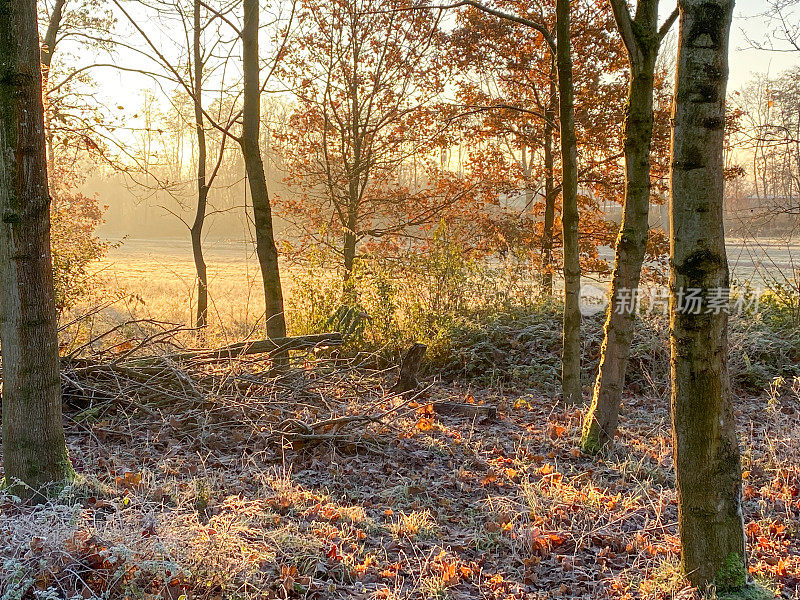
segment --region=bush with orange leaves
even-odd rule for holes
[[[88,295],[94,288],[90,271],[91,264],[101,258],[110,245],[96,235],[96,229],[102,223],[104,209],[97,197],[84,195],[78,191],[80,179],[73,165],[63,166],[57,161],[50,180],[52,201],[51,206],[51,243],[57,312],[59,315],[75,306],[78,301]]]

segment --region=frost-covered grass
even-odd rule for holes
[[[68,447],[84,480],[45,505],[33,506],[0,496],[0,596],[3,600],[41,598],[186,598],[232,600],[285,598],[443,598],[460,599],[563,598],[597,600],[698,598],[678,569],[680,551],[667,400],[646,394],[627,398],[616,446],[599,461],[578,451],[583,408],[561,406],[552,397],[472,385],[433,385],[425,395],[370,430],[369,438],[331,427],[317,442],[294,443],[269,433],[287,425],[285,415],[270,417],[270,401],[296,411],[295,419],[310,421],[383,410],[395,400],[381,395],[378,377],[334,372],[330,386],[245,406],[240,397],[236,415],[225,398],[212,399],[203,411],[224,412],[224,419],[197,419],[198,408],[172,402],[155,415],[120,408],[77,424],[68,410]],[[800,587],[800,546],[797,525],[800,514],[800,384],[788,382],[773,387],[771,397],[736,401],[744,469],[744,512],[752,575],[765,587],[792,600]],[[428,401],[471,401],[498,405],[498,419],[435,415]],[[248,410],[267,416],[261,422],[245,415]]]

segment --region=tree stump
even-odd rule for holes
[[[415,389],[419,384],[418,376],[424,356],[427,350],[427,345],[419,343],[414,343],[409,349],[402,360],[398,379],[389,392],[399,394]]]

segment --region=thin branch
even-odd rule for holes
[[[679,9],[676,7],[667,19],[662,25],[658,33],[659,39],[659,43],[662,42],[677,19],[679,15]]]
[[[216,18],[221,20],[225,23],[233,30],[237,37],[241,37],[241,31],[226,15],[210,6],[205,2],[201,0],[200,5],[207,10]]]
[[[633,23],[626,0],[610,0],[611,5],[619,32],[626,47],[631,61],[638,60],[639,54],[638,44],[633,27]]]
[[[78,75],[91,69],[96,68],[111,68],[120,71],[136,73],[150,77],[156,78],[160,78],[169,80],[169,77],[163,74],[153,72],[141,69],[131,68],[111,63],[98,63],[84,66],[73,71],[66,76],[61,82],[47,90],[48,96],[57,91]]]
[[[457,2],[446,5],[418,5],[413,7],[413,9],[434,9],[443,10],[457,8],[465,6],[470,6],[480,11],[500,18],[506,20],[520,24],[533,29],[541,34],[552,52],[556,53],[556,46],[554,38],[551,32],[542,24],[527,18],[487,6],[475,0],[460,0]]]
[[[494,110],[509,110],[536,117],[555,128],[557,128],[557,124],[550,119],[545,115],[539,112],[510,104],[500,103],[484,106],[479,106],[471,107],[464,111],[449,118],[448,122],[468,116]]]
[[[173,76],[175,81],[180,85],[192,100],[196,100],[196,94],[192,87],[159,49],[150,37],[132,16],[125,9],[121,4],[120,0],[112,0],[128,21],[137,31],[156,56],[158,60],[148,57],[153,61],[162,65]],[[203,108],[202,110],[203,114],[209,121],[211,125],[225,135],[230,137],[237,142],[240,142],[240,138],[234,135],[230,130],[234,124],[233,122],[228,123],[227,126],[222,126]],[[139,51],[146,56],[146,52]]]

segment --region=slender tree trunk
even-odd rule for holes
[[[50,240],[50,198],[48,192],[36,0],[0,0],[0,164],[0,297],[0,340],[2,344],[3,379],[2,415],[4,469],[7,483],[18,493],[29,495],[32,490],[16,485],[17,479],[36,491],[46,484],[72,478],[74,474],[66,449],[62,421],[58,347]]]
[[[559,88],[562,170],[562,219],[565,287],[564,296],[562,366],[562,395],[564,403],[571,404],[580,402],[582,397],[580,372],[581,352],[580,330],[581,318],[579,303],[581,279],[578,239],[578,229],[579,219],[577,201],[578,168],[577,163],[577,146],[575,130],[574,101],[570,39],[570,0],[557,0],[556,11],[558,84]]]
[[[543,272],[542,283],[542,294],[549,298],[553,296],[554,265],[553,260],[553,248],[556,195],[554,181],[554,156],[553,149],[554,127],[558,97],[557,90],[557,75],[553,64],[551,70],[549,103],[545,111],[544,136],[545,193],[545,205],[543,229],[542,268]]]
[[[40,57],[42,68],[42,80],[43,96],[46,100],[49,87],[49,79],[53,56],[55,52],[58,36],[63,15],[63,10],[66,0],[56,0],[51,13],[47,30],[40,49]],[[48,183],[52,193],[54,187],[53,177],[55,172],[54,137],[50,120],[49,111],[45,109],[45,125],[47,148]]]
[[[48,28],[42,41],[40,52],[40,58],[42,66],[42,78],[45,82],[49,76],[49,72],[56,46],[58,34],[63,15],[63,9],[67,0],[56,0],[52,10],[48,24]]]
[[[747,584],[747,571],[741,503],[741,465],[730,392],[726,311],[716,311],[707,299],[728,290],[729,278],[723,227],[723,147],[728,66],[728,44],[734,0],[679,0],[680,30],[673,127],[671,189],[672,200],[670,334],[671,352],[672,416],[678,496],[679,525],[684,569],[691,583],[701,589],[714,584],[718,591],[734,590]],[[705,300],[700,308],[686,298],[695,289]]]
[[[244,16],[244,23],[242,32],[244,88],[243,99],[243,125],[241,143],[245,165],[249,182],[253,207],[256,241],[256,249],[261,269],[264,288],[267,323],[267,334],[270,338],[286,336],[286,328],[277,249],[275,242],[271,208],[263,161],[259,146],[260,112],[260,76],[258,46],[259,14],[259,0],[243,0]]]
[[[369,166],[362,163],[363,144],[365,131],[361,123],[361,109],[358,80],[359,74],[354,71],[349,81],[349,100],[351,104],[350,125],[353,145],[352,152],[352,164],[345,168],[349,178],[348,191],[347,221],[345,225],[343,251],[344,265],[345,269],[343,291],[343,303],[348,304],[356,304],[356,292],[352,276],[355,263],[357,242],[356,230],[358,226],[359,212],[361,197],[361,185],[362,177],[366,179],[369,174]],[[353,63],[356,68],[358,65],[360,53],[354,49]]]
[[[596,453],[614,438],[618,423],[619,411],[636,316],[637,297],[642,265],[645,257],[649,230],[648,219],[651,187],[650,178],[650,154],[653,130],[653,110],[654,76],[659,44],[658,17],[658,0],[639,0],[635,19],[631,22],[627,8],[616,17],[636,26],[630,40],[635,47],[635,53],[629,53],[631,76],[626,114],[624,150],[625,155],[626,177],[623,217],[616,244],[615,261],[610,292],[610,301],[606,318],[600,363],[591,406],[584,423],[582,442],[583,450]],[[626,23],[618,27],[624,31]]]
[[[354,284],[352,277],[354,269],[357,246],[357,240],[354,232],[357,221],[355,215],[348,215],[348,224],[344,236],[343,249],[344,271],[344,299],[345,303],[353,300]]]
[[[535,199],[535,191],[531,181],[533,162],[533,149],[523,143],[521,147],[520,162],[522,173],[525,183],[525,203],[524,210],[528,211],[532,209]]]
[[[198,204],[196,217],[190,232],[192,246],[193,258],[196,270],[198,282],[197,293],[198,291],[195,326],[199,329],[205,328],[208,323],[208,291],[207,266],[204,259],[202,247],[202,229],[204,217],[200,215],[203,211],[201,204],[205,206],[207,202],[208,189],[198,189]]]
[[[355,137],[354,150],[354,163],[351,169],[351,179],[348,189],[348,203],[346,215],[347,220],[344,224],[343,250],[344,270],[343,301],[347,305],[355,302],[355,287],[352,279],[357,249],[357,241],[356,230],[358,226],[359,207],[360,201],[359,179],[361,170],[360,153],[361,146],[358,137]],[[358,136],[358,125],[354,122],[354,136]]]
[[[626,169],[626,192],[623,219],[616,245],[615,265],[611,285],[609,306],[605,324],[601,358],[591,407],[586,418],[582,442],[583,449],[590,452],[598,451],[615,437],[619,412],[636,315],[634,298],[637,294],[649,231],[648,218],[650,187],[649,157],[653,117],[652,107],[653,89],[653,73],[647,75],[637,74],[631,81],[625,143]]]
[[[203,58],[201,50],[201,0],[194,0],[193,32],[194,94],[193,100],[198,148],[197,181],[197,192],[198,196],[194,221],[190,231],[193,255],[198,280],[197,297],[196,326],[199,329],[206,327],[208,320],[208,291],[207,268],[203,255],[202,242],[202,235],[209,191],[206,172],[207,150],[207,145],[202,104],[203,80]]]

